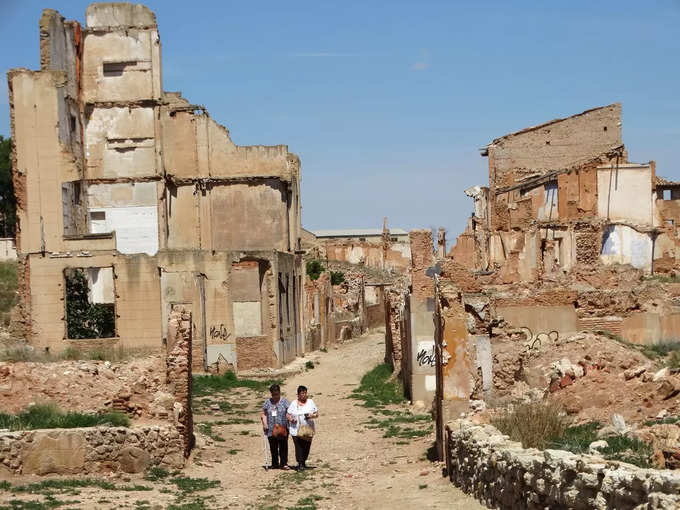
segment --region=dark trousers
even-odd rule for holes
[[[272,464],[272,468],[282,467],[288,464],[288,440],[287,436],[278,438],[269,435],[268,440],[270,448]]]
[[[295,448],[296,462],[297,460],[298,465],[304,465],[309,455],[310,450],[312,441],[303,439],[296,436],[292,436]]]

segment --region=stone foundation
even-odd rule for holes
[[[649,509],[667,509],[680,507],[680,473],[667,470],[644,469],[616,461],[607,461],[598,456],[580,455],[558,450],[523,449],[519,443],[511,441],[491,425],[476,425],[464,420],[457,420],[446,425],[446,457],[447,473],[453,483],[491,508],[520,510],[525,509]]]
[[[0,433],[0,471],[5,473],[46,475],[51,474],[76,474],[118,471],[133,473],[144,472],[149,466],[160,466],[173,469],[183,468],[185,459],[183,440],[176,426],[164,426],[122,427],[99,427],[68,429],[51,429]]]

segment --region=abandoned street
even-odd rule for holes
[[[427,461],[427,454],[435,439],[431,423],[419,420],[417,430],[430,430],[426,436],[385,438],[385,428],[371,428],[370,419],[383,420],[389,416],[410,416],[407,404],[388,405],[389,415],[364,407],[361,401],[350,397],[352,391],[358,387],[362,376],[381,362],[384,355],[384,333],[372,333],[342,344],[326,353],[320,351],[307,359],[315,365],[287,378],[282,386],[283,394],[293,399],[298,384],[306,385],[321,412],[309,460],[310,469],[303,472],[264,469],[263,444],[258,412],[267,392],[238,388],[196,399],[194,419],[199,443],[181,477],[192,490],[183,493],[172,474],[152,481],[153,476],[116,476],[109,480],[118,486],[143,486],[152,490],[109,490],[100,487],[79,489],[76,494],[58,489],[50,490],[3,492],[0,500],[4,506],[13,500],[15,508],[30,508],[18,502],[43,502],[47,492],[54,502],[68,502],[68,508],[170,508],[200,508],[287,509],[453,508],[470,509],[485,508],[451,484],[442,474],[443,463]],[[16,478],[18,487],[41,479],[37,477]],[[295,465],[293,443],[289,440],[289,464]],[[414,416],[423,417],[426,410],[419,409]],[[222,408],[212,411],[210,406]]]
[[[7,2],[2,11],[10,50],[0,56],[7,79],[1,96],[0,168],[0,510],[124,509],[129,510],[317,510],[336,509],[663,510],[680,508],[680,174],[672,152],[677,136],[674,82],[665,96],[660,83],[678,70],[664,61],[648,68],[660,48],[673,55],[680,16],[658,6],[550,6],[432,2],[428,5],[372,2],[262,5],[245,2],[154,2],[157,13],[141,3],[70,1],[41,11],[35,2]],[[616,81],[601,71],[614,54],[626,58],[613,67],[636,71]],[[604,37],[602,27],[612,24],[626,37]],[[288,444],[286,461],[268,451]]]

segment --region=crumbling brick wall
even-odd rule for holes
[[[269,337],[261,336],[255,337],[240,337],[236,339],[236,350],[238,362],[238,370],[240,371],[260,367],[267,367],[276,366],[277,363],[275,354],[272,347],[272,342]]]
[[[491,186],[501,187],[514,184],[515,178],[536,173],[545,173],[549,171],[567,167],[579,161],[585,161],[608,151],[622,144],[621,133],[621,104],[618,103],[586,111],[564,119],[557,119],[544,124],[519,131],[494,140],[489,147],[490,181]]]
[[[415,299],[423,302],[433,298],[434,292],[434,286],[432,278],[426,275],[427,269],[433,265],[434,258],[432,232],[431,230],[421,229],[423,230],[413,230],[409,234],[411,244],[412,264],[411,281],[412,279],[412,294]]]
[[[194,443],[192,405],[192,322],[191,313],[186,311],[181,305],[175,305],[170,313],[168,321],[168,352],[166,360],[166,382],[169,392],[176,398],[173,406],[174,422],[182,439],[184,455],[187,458]]]

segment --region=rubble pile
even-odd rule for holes
[[[90,360],[47,362],[0,362],[0,408],[7,412],[16,413],[32,404],[55,402],[61,409],[85,412],[97,412],[107,408],[127,413],[132,419],[164,419],[172,415],[173,396],[165,391],[165,364],[161,356],[151,356],[124,362],[95,361]]]

